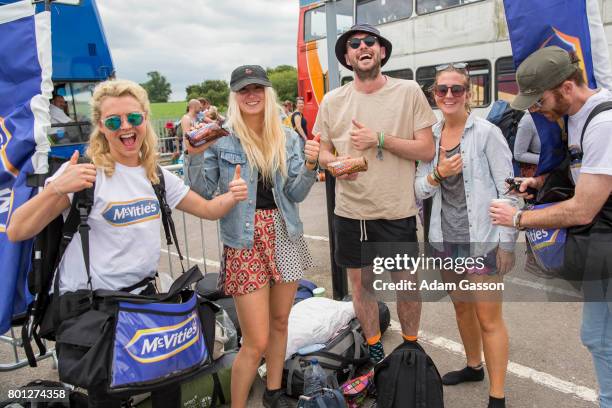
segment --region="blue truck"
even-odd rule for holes
[[[107,40],[95,0],[73,0],[61,1],[45,0],[37,4],[37,12],[49,10],[51,18],[52,68],[52,79],[54,86],[54,97],[58,96],[65,102],[62,108],[71,121],[62,123],[52,123],[49,138],[52,146],[51,155],[58,157],[67,157],[77,148],[83,153],[91,128],[90,111],[89,102],[96,84],[114,76],[115,70]],[[0,0],[0,5],[14,3],[19,0]]]

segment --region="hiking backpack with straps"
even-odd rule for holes
[[[51,295],[54,276],[64,253],[78,229],[83,218],[87,218],[93,206],[95,183],[93,187],[75,193],[67,216],[65,220],[61,214],[53,220],[35,237],[32,255],[32,265],[28,277],[28,288],[33,297],[27,309],[21,332],[23,347],[30,366],[36,367],[37,363],[32,344],[32,339],[36,344],[42,357],[47,352],[43,339],[55,341],[55,330],[58,324],[58,314],[57,305],[51,303]],[[175,228],[170,215],[171,211],[165,199],[165,186],[163,172],[158,165],[157,172],[159,183],[152,185],[159,202],[167,244],[171,245],[173,241],[177,243]],[[49,164],[49,172],[45,174],[33,174],[28,177],[28,185],[32,187],[43,187],[46,179],[56,172],[65,161],[50,157]],[[77,163],[90,163],[90,159],[81,157]],[[176,244],[179,259],[183,259],[180,249]],[[142,286],[139,281],[133,288]]]
[[[504,137],[507,142],[511,152],[513,155],[515,141],[519,123],[524,114],[524,111],[513,109],[507,101],[499,100],[495,101],[486,119],[500,128]]]

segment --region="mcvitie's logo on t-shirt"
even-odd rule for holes
[[[104,219],[110,224],[114,226],[125,226],[148,221],[160,217],[159,204],[156,199],[148,198],[122,202],[110,202],[102,214]]]

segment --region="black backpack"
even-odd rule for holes
[[[509,103],[503,100],[497,100],[493,105],[486,119],[490,122],[498,126],[507,142],[510,149],[513,155],[516,135],[519,123],[524,114],[524,111],[512,109]]]
[[[81,212],[86,218],[89,214],[94,200],[95,185],[90,188],[75,193],[68,215],[65,222],[61,214],[49,223],[34,239],[31,268],[28,274],[28,288],[33,298],[26,311],[21,333],[23,347],[30,366],[37,367],[37,361],[31,344],[33,339],[38,347],[41,356],[47,353],[43,339],[55,341],[55,328],[58,324],[57,314],[51,301],[51,292],[54,274],[61,260],[64,253],[81,223]],[[162,215],[162,221],[168,245],[172,244],[171,231],[175,237],[174,229],[169,224],[169,208],[165,200],[165,186],[163,174],[159,165],[157,171],[159,183],[152,186],[159,201]],[[33,187],[43,187],[46,179],[55,173],[66,160],[49,158],[49,172],[45,174],[33,174],[28,176],[28,186]],[[90,163],[89,159],[85,157],[80,157],[78,163]],[[179,255],[182,261],[182,255],[177,247]]]
[[[377,408],[444,408],[443,389],[440,375],[432,360],[417,342],[404,342],[383,360],[375,366],[374,381],[377,392]]]

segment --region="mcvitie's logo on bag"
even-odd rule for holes
[[[122,202],[110,202],[102,214],[104,219],[110,224],[114,226],[125,226],[148,221],[160,217],[160,209],[158,201],[153,198],[148,198]]]
[[[532,249],[536,250],[548,247],[556,244],[559,235],[561,231],[560,229],[529,229],[526,233],[530,242],[532,243]]]
[[[194,311],[187,319],[175,325],[155,328],[141,329],[137,331],[125,347],[128,354],[135,360],[143,364],[160,362],[169,358],[187,349],[197,343],[200,337],[200,333],[198,324],[199,320],[197,313]]]

